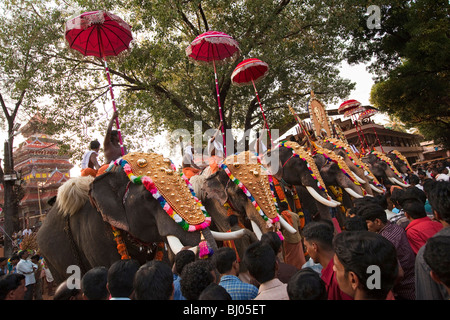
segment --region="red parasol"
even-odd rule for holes
[[[67,21],[65,27],[65,37],[69,44],[70,48],[74,49],[80,52],[85,56],[93,56],[101,58],[104,62],[107,77],[114,111],[117,111],[109,71],[106,60],[106,57],[119,55],[120,53],[129,48],[130,43],[133,38],[131,32],[131,27],[119,17],[111,13],[102,10],[98,11],[86,12]],[[124,155],[124,151],[121,132],[118,120],[116,117],[116,123],[122,155]]]
[[[250,58],[245,60],[238,64],[231,75],[231,79],[233,84],[239,86],[243,86],[251,84],[253,85],[258,102],[262,113],[265,124],[269,134],[270,139],[272,140],[269,127],[264,112],[255,83],[262,79],[267,75],[269,68],[268,64],[264,62],[259,59],[254,58]]]
[[[344,101],[338,108],[338,113],[342,114],[358,107],[362,105],[361,104],[359,101],[352,99]]]
[[[358,100],[352,99],[344,101],[338,108],[338,113],[342,114],[346,117],[351,117],[352,122],[354,123],[357,134],[361,144],[361,148],[363,151],[364,147],[363,140],[362,140],[358,127],[358,123],[356,118],[356,114],[357,114],[364,111],[365,109]],[[361,129],[361,133],[363,137],[367,147],[368,147],[368,145],[363,132]]]
[[[222,64],[233,61],[239,56],[240,51],[238,42],[228,35],[222,32],[214,31],[208,31],[196,37],[186,49],[186,55],[193,61],[198,64],[208,64],[212,63],[214,68],[214,72],[219,113],[223,138],[224,153],[226,157],[226,140],[223,123],[223,117],[222,108],[220,100],[219,85],[217,76],[216,65]]]

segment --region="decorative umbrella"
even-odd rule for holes
[[[98,11],[86,12],[73,18],[66,22],[65,29],[65,37],[69,44],[70,48],[74,49],[80,52],[85,56],[94,56],[103,60],[108,81],[114,112],[117,112],[111,81],[110,75],[106,60],[106,57],[119,55],[120,53],[129,48],[130,43],[133,38],[131,32],[131,27],[119,17],[109,12],[100,10]],[[124,155],[124,150],[118,118],[116,118],[116,123],[122,155]]]
[[[243,86],[251,84],[253,85],[258,102],[262,113],[266,128],[267,128],[271,142],[272,142],[271,134],[259,96],[258,92],[256,88],[255,83],[266,77],[268,72],[269,68],[268,64],[264,62],[259,59],[254,58],[250,58],[243,61],[237,65],[233,72],[231,76],[232,83],[237,86]]]
[[[362,105],[361,104],[359,101],[352,99],[351,99],[343,102],[338,108],[338,113],[342,114],[358,107]]]
[[[358,128],[358,123],[356,120],[356,114],[361,112],[365,110],[365,108],[361,106],[360,102],[354,99],[350,99],[343,102],[338,108],[338,113],[342,114],[346,117],[351,117],[352,122],[355,124],[355,128],[359,138],[361,145],[361,149],[365,148],[364,147],[364,144],[360,134],[360,130]],[[364,134],[361,129],[361,133],[367,146],[367,142],[366,142]]]
[[[376,109],[367,109],[365,110],[359,114],[358,119],[360,121],[362,121],[364,119],[369,118],[374,115],[378,113],[378,110]],[[375,134],[377,140],[380,146],[382,152],[384,153],[384,152],[383,148],[379,139],[376,131],[373,125],[372,124],[372,128]]]
[[[220,96],[218,80],[217,76],[216,65],[225,64],[225,63],[234,61],[239,55],[240,51],[238,42],[228,35],[222,32],[214,31],[208,31],[196,37],[186,49],[186,55],[193,61],[198,64],[213,64],[217,97],[221,127],[223,138],[224,154],[227,155],[226,148],[226,140],[223,122],[223,117],[222,108],[220,100]]]

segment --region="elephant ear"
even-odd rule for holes
[[[207,178],[204,183],[203,188],[202,186],[203,191],[207,193],[207,197],[217,200],[222,206],[228,201],[228,195],[226,190],[226,186],[229,179],[225,172],[221,169],[215,173]]]
[[[129,181],[124,172],[120,171],[107,172],[95,178],[91,186],[90,195],[91,201],[100,213],[104,221],[117,228],[127,231],[129,231],[129,227],[123,205],[122,200]]]

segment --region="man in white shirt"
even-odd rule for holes
[[[25,285],[27,289],[25,295],[24,300],[32,300],[34,292],[34,286],[36,282],[34,272],[37,268],[37,266],[27,259],[29,255],[28,251],[24,250],[18,253],[20,260],[17,265],[16,268],[17,273],[25,275]]]

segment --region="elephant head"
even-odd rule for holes
[[[321,219],[332,219],[328,207],[337,207],[340,203],[331,199],[326,191],[325,184],[316,165],[314,160],[306,150],[301,146],[294,142],[287,142],[281,144],[270,153],[270,161],[268,161],[268,166],[273,175],[279,180],[291,185],[304,186],[311,196],[316,200],[315,209],[311,214],[315,217],[319,213]]]
[[[167,242],[175,254],[184,246],[196,247],[202,239],[202,235],[212,249],[218,248],[209,229],[210,218],[196,201],[185,182],[179,175],[175,174],[169,165],[171,161],[154,154],[152,159],[149,154],[131,153],[126,156],[110,171],[96,178],[92,183],[90,193],[91,201],[100,213],[104,221],[116,228],[122,230],[139,243]]]
[[[395,167],[401,174],[405,174],[409,171],[413,171],[412,170],[406,158],[401,153],[396,150],[391,150],[386,156],[391,159]]]
[[[391,159],[384,154],[374,151],[368,154],[362,159],[365,163],[369,165],[371,170],[380,182],[381,181],[383,184],[389,182],[404,187],[409,187],[409,184],[406,184],[398,171],[395,167]]]
[[[352,174],[352,172],[342,158],[331,151],[317,146],[314,152],[313,157],[326,186],[338,186],[354,198],[363,198],[364,193],[362,190],[361,185]]]
[[[361,185],[368,195],[373,195],[376,193],[381,194],[385,193],[384,192],[383,188],[369,168],[368,165],[361,161],[352,150],[348,144],[338,139],[332,138],[328,138],[323,141],[323,147],[327,149],[332,151],[339,156],[342,157],[345,163],[350,170],[352,175]]]
[[[235,156],[231,156],[225,159],[220,169],[206,179],[203,186],[203,190],[208,198],[214,199],[221,205],[228,203],[239,216],[241,222],[249,229],[253,229],[258,238],[263,234],[278,227],[278,220],[282,228],[286,228],[289,232],[293,233],[298,232],[288,224],[277,212],[272,192],[270,188],[269,176],[266,174],[265,169],[254,157],[252,164],[250,158],[250,152],[247,151]]]

